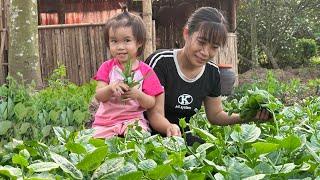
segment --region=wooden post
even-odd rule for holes
[[[0,85],[4,83],[5,82],[4,67],[4,62],[3,58],[4,59],[2,55],[3,53],[3,51],[0,52],[1,57],[0,55]],[[0,28],[3,29],[3,24],[2,20],[3,16],[2,12],[4,11],[2,11],[3,5],[2,0],[0,0],[0,9],[1,7],[0,12]],[[1,39],[2,42],[3,39]],[[1,34],[2,35],[2,31]],[[4,37],[0,37],[2,38]],[[2,43],[1,44],[2,46]],[[1,47],[0,49],[1,50]]]
[[[60,0],[58,3],[58,9],[57,7],[58,11],[58,20],[59,22],[57,23],[61,24],[65,24],[65,4],[64,0]]]
[[[152,24],[152,37],[153,51],[157,50],[156,49],[156,31],[155,22],[153,19]]]
[[[230,0],[229,9],[228,7],[229,15],[229,22],[230,26],[229,24],[230,28],[229,26],[231,32],[234,32],[236,29],[236,11],[237,1],[235,0]]]
[[[144,22],[145,22],[147,35],[145,48],[144,53],[144,59],[148,57],[153,51],[152,38],[152,0],[143,0],[142,3],[143,14],[143,18]]]

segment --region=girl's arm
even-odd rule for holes
[[[111,96],[115,93],[122,95],[126,89],[128,89],[127,85],[126,85],[123,83],[118,82],[118,83],[107,84],[107,83],[102,81],[98,81],[97,83],[96,90],[95,98],[100,102],[105,102],[109,100]]]
[[[155,104],[155,97],[153,96],[151,96],[141,91],[134,87],[132,88],[131,88],[122,95],[122,97],[124,100],[129,99],[134,99],[138,101],[139,102],[140,106],[146,109],[152,108]]]
[[[164,113],[164,93],[161,94],[155,97],[155,106],[147,110],[147,116],[151,126],[152,126],[153,129],[162,134],[164,134],[168,136],[181,136],[180,128],[176,124],[172,124],[165,118]]]

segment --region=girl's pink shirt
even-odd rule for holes
[[[107,102],[101,102],[97,111],[95,115],[95,119],[92,125],[107,126],[111,126],[129,121],[136,120],[145,120],[143,114],[146,109],[142,108],[139,103],[135,100],[130,100],[123,102],[121,98],[113,95]],[[156,96],[164,92],[164,88],[162,87],[158,78],[152,68],[143,62],[139,61],[139,66],[134,71],[134,80],[137,81],[143,79],[140,84],[138,89],[151,96]],[[123,78],[121,74],[122,70],[120,63],[114,58],[104,62],[100,67],[97,72],[93,79],[99,81],[103,81],[109,84],[115,82],[123,81]],[[145,77],[145,79],[142,78]]]

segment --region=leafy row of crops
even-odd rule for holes
[[[202,109],[187,123],[182,119],[179,125],[190,127],[190,131],[183,133],[183,137],[165,138],[158,135],[151,136],[149,133],[141,132],[141,129],[132,127],[124,138],[118,137],[106,140],[98,139],[92,139],[92,130],[72,131],[76,128],[61,128],[66,126],[62,124],[58,125],[52,124],[52,134],[46,139],[42,138],[38,141],[28,138],[21,140],[17,137],[0,148],[0,176],[18,179],[137,179],[249,179],[320,179],[320,98],[313,89],[318,86],[313,79],[310,86],[301,86],[297,80],[286,84],[279,82],[269,74],[267,83],[258,82],[238,89],[233,97],[224,102],[225,109],[230,112],[238,112],[243,115],[248,115],[262,107],[267,108],[273,115],[273,120],[267,123],[251,122],[246,124],[222,127],[209,125]],[[288,105],[283,98],[286,92],[296,92],[303,93],[308,92],[308,97]],[[205,140],[204,144],[195,144],[191,147],[186,146],[183,138],[187,133],[193,133]],[[69,98],[74,92],[64,97]],[[47,121],[50,126],[51,121]],[[20,95],[16,97],[25,97]]]
[[[77,86],[71,83],[62,84],[58,86],[50,86],[40,91],[36,91],[33,87],[26,86],[12,79],[9,79],[8,84],[0,86],[0,144],[3,144],[13,137],[20,139],[37,139],[35,140],[46,139],[49,141],[50,137],[54,136],[52,129],[53,126],[60,126],[68,128],[70,130],[80,130],[89,119],[90,115],[88,109],[95,87],[93,83],[81,86]]]

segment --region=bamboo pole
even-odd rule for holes
[[[3,58],[4,59],[2,55],[3,55],[4,47],[4,43],[5,43],[4,39],[5,35],[5,33],[3,37],[2,34],[3,34],[1,30],[1,39],[2,37],[1,41],[0,56],[0,85],[4,83],[5,81],[6,76],[5,78],[4,67],[4,62]],[[2,11],[3,5],[2,0],[0,0],[0,28],[3,29],[3,22],[2,20],[3,16],[2,12],[4,11]],[[4,33],[7,31],[3,31]],[[3,45],[3,49],[2,47]]]
[[[145,23],[146,27],[146,41],[144,53],[144,59],[148,57],[153,51],[152,38],[152,0],[143,0],[142,3],[143,15],[143,19]]]
[[[152,20],[152,39],[153,51],[157,50],[156,49],[156,33],[155,22],[156,21]]]

